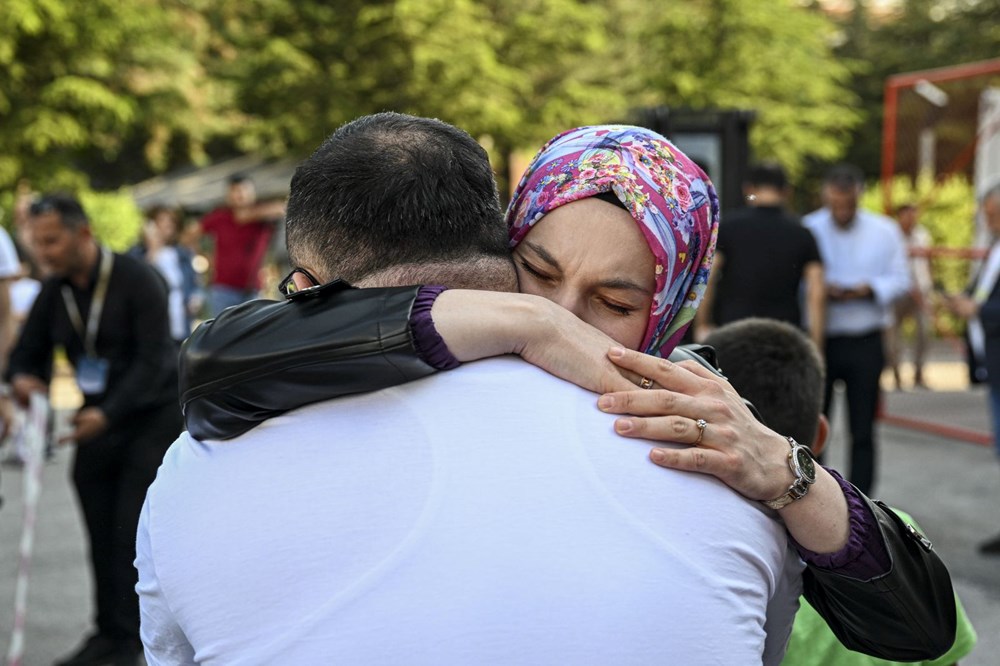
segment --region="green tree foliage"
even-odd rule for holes
[[[169,164],[175,152],[183,162],[202,157],[202,146],[219,126],[218,85],[203,75],[197,36],[204,31],[202,19],[179,3],[156,0],[135,0],[123,3],[112,0],[6,0],[0,16],[0,146],[0,187],[9,188],[18,178],[28,178],[37,188],[77,189],[101,178],[101,166],[112,170],[131,146],[140,154],[139,166],[160,170]]]
[[[886,79],[892,75],[956,65],[996,58],[1000,55],[1000,0],[909,0],[900,3],[894,14],[873,16],[864,0],[855,0],[854,10],[841,24],[842,43],[836,52],[853,62],[853,87],[861,101],[860,108],[866,120],[855,128],[848,147],[847,159],[861,167],[872,177],[879,175],[884,86]],[[939,128],[939,138],[960,133],[963,143],[969,140],[969,127],[945,127]],[[968,118],[958,121],[969,126]]]
[[[794,176],[801,172],[807,160],[831,161],[840,157],[852,130],[862,118],[854,108],[856,99],[849,87],[851,70],[831,54],[834,26],[824,15],[790,0],[694,0],[683,3],[683,10],[665,11],[663,4],[621,1],[621,16],[635,17],[621,22],[625,42],[642,53],[640,64],[622,62],[623,67],[635,69],[627,75],[636,100],[675,107],[703,108],[708,107],[749,109],[758,112],[750,140],[758,157],[778,159]]]
[[[666,5],[639,0],[337,0],[132,0],[8,0],[0,17],[0,138],[6,150],[0,158],[0,188],[10,188],[17,178],[27,177],[37,189],[119,186],[173,166],[244,151],[270,156],[306,153],[341,123],[361,114],[387,109],[438,117],[468,129],[502,157],[515,148],[534,147],[556,132],[575,125],[626,119],[629,109],[649,105],[756,109],[760,117],[752,138],[759,155],[779,158],[794,171],[807,159],[831,159],[840,155],[846,133],[858,120],[845,85],[848,71],[829,54],[830,23],[820,14],[792,0],[694,0]]]

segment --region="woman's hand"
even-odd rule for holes
[[[752,500],[773,500],[786,493],[795,479],[787,460],[790,449],[789,441],[757,421],[733,387],[726,381],[694,362],[675,363],[616,347],[609,352],[609,357],[619,366],[653,381],[663,389],[636,390],[602,395],[597,404],[604,412],[635,415],[617,419],[614,429],[623,436],[690,444],[687,449],[655,448],[649,453],[652,461],[663,467],[713,475],[742,495]],[[816,466],[816,480],[805,497],[789,504],[777,511],[792,537],[802,546],[817,553],[836,553],[847,544],[850,526],[846,499],[837,481],[821,466]],[[699,418],[708,424],[699,429]]]
[[[785,493],[794,480],[788,461],[789,441],[757,421],[738,394],[729,383],[693,362],[675,363],[618,347],[609,351],[609,358],[620,367],[652,380],[663,389],[635,390],[605,394],[598,401],[599,408],[608,413],[632,415],[617,419],[615,430],[624,436],[694,445],[686,449],[654,448],[650,455],[654,462],[664,467],[713,475],[747,498],[758,500],[772,500]],[[707,424],[703,429],[698,426],[699,419]]]

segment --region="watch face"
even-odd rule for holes
[[[805,480],[810,483],[814,482],[816,475],[815,464],[808,451],[804,448],[798,448],[795,452],[797,466]]]

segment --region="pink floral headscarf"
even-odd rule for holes
[[[639,226],[655,258],[655,291],[646,332],[640,348],[648,354],[666,357],[680,341],[704,294],[715,249],[719,218],[719,203],[714,187],[701,169],[661,135],[641,127],[605,125],[576,128],[560,134],[546,144],[533,159],[516,189],[506,214],[511,246],[516,247],[543,216],[562,205],[610,191],[623,203]]]

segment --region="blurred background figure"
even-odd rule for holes
[[[982,210],[987,229],[992,237],[992,243],[986,258],[971,286],[971,293],[948,298],[947,305],[951,312],[968,320],[968,336],[973,355],[984,361],[992,414],[994,443],[997,455],[1000,456],[1000,291],[997,287],[1000,281],[1000,193],[1000,183],[987,191],[981,202]],[[980,553],[1000,556],[1000,534],[980,544]],[[970,364],[974,364],[976,359],[970,359]]]
[[[849,480],[865,494],[870,496],[876,473],[876,448],[874,425],[879,399],[879,381],[885,362],[883,332],[890,320],[894,303],[911,288],[904,239],[893,220],[858,207],[864,183],[863,173],[855,166],[843,164],[830,169],[821,187],[824,207],[804,217],[804,223],[815,235],[825,270],[827,306],[825,351],[826,375],[825,415],[830,416],[834,386],[841,381],[845,387],[851,444]]]
[[[258,273],[267,252],[276,222],[284,216],[284,202],[270,202],[258,203],[254,183],[243,175],[233,175],[229,180],[225,204],[204,216],[201,221],[202,232],[214,239],[213,271],[208,291],[209,316],[214,316],[226,308],[257,297],[260,287]]]
[[[716,326],[751,317],[767,317],[805,328],[818,346],[822,344],[823,336],[825,301],[823,268],[815,238],[786,207],[791,191],[785,171],[779,164],[771,162],[756,165],[749,170],[743,187],[748,207],[723,215],[719,231],[716,257],[703,304],[699,309],[695,321],[695,338],[700,341]]]
[[[927,252],[933,243],[930,233],[918,223],[919,209],[913,204],[905,204],[896,210],[896,219],[906,244],[911,283],[910,290],[897,300],[894,307],[894,316],[886,336],[886,350],[896,389],[902,389],[900,366],[901,357],[904,346],[906,323],[912,321],[914,327],[912,360],[914,369],[913,384],[914,388],[926,388],[923,374],[929,327],[929,300],[933,289],[930,262]]]
[[[96,611],[94,631],[74,653],[58,663],[64,666],[80,666],[113,663],[119,666],[138,664],[140,655],[138,599],[136,595],[135,538],[140,509],[164,453],[183,426],[178,406],[176,350],[170,339],[165,285],[152,269],[139,260],[104,249],[92,235],[90,220],[77,199],[63,195],[47,195],[31,205],[28,218],[35,255],[48,273],[11,355],[6,375],[15,399],[25,407],[34,392],[48,394],[55,348],[61,346],[73,367],[84,402],[71,418],[73,430],[63,441],[76,443],[72,477],[87,534]]]
[[[11,307],[11,286],[18,277],[21,271],[20,264],[14,243],[6,230],[0,226],[0,373],[6,366],[6,361],[14,339],[15,327]]]
[[[169,290],[168,303],[170,319],[171,336],[179,345],[191,332],[193,319],[201,310],[204,303],[204,297],[199,278],[194,266],[194,256],[190,250],[179,242],[181,228],[179,211],[165,206],[155,206],[148,211],[140,243],[131,249],[129,254],[145,261],[157,269],[166,282]]]

